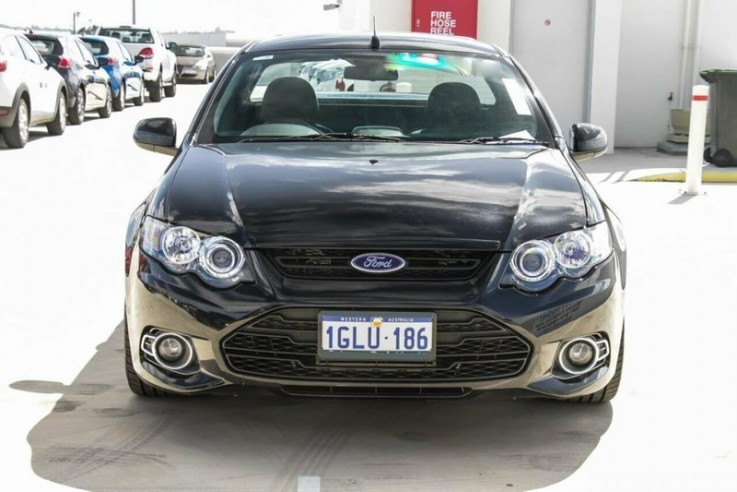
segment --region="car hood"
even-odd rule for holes
[[[228,235],[251,247],[356,247],[369,248],[428,247],[509,249],[526,240],[549,236],[586,225],[586,211],[579,183],[559,150],[533,146],[505,146],[450,144],[328,142],[275,142],[194,146],[185,153],[166,189],[166,198],[160,213],[168,221],[207,233]]]

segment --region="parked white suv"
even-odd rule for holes
[[[134,56],[137,63],[144,73],[144,81],[151,101],[156,102],[160,101],[164,95],[168,97],[174,97],[176,93],[176,55],[168,49],[167,45],[160,33],[156,30],[148,27],[132,26],[117,26],[115,27],[98,27],[96,34],[120,39],[130,53]]]
[[[0,28],[0,130],[8,147],[21,148],[25,146],[29,137],[29,127],[45,124],[50,135],[60,135],[65,131],[67,120],[67,95],[64,80],[57,72],[46,63],[32,44],[22,33],[12,30]]]

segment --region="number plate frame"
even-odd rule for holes
[[[437,318],[434,312],[401,312],[367,311],[354,312],[348,311],[321,311],[318,316],[318,334],[317,353],[319,361],[330,362],[385,362],[418,363],[427,364],[435,361],[436,357],[437,335]],[[327,336],[327,330],[326,321],[340,322],[335,317],[353,321],[343,321],[347,323],[372,323],[375,318],[382,318],[381,328],[388,327],[385,333],[380,333],[381,337],[395,338],[393,332],[398,323],[409,323],[420,324],[419,328],[429,328],[428,336],[429,350],[373,350],[368,348],[350,349],[331,349],[323,348],[323,342]],[[354,333],[350,331],[351,339]],[[367,330],[374,328],[363,328]]]

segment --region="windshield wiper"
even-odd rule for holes
[[[549,142],[537,140],[533,138],[515,137],[474,137],[476,138],[462,139],[457,141],[458,143],[471,144],[481,144],[504,145],[541,145],[548,146]]]
[[[287,136],[270,136],[248,137],[239,140],[240,143],[247,142],[268,142],[301,141],[379,141],[400,142],[405,140],[399,137],[379,136],[349,133],[321,133],[319,134]]]

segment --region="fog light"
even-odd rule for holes
[[[590,344],[585,342],[577,342],[572,344],[568,347],[566,356],[573,365],[580,366],[585,366],[591,362],[595,355],[594,350]]]
[[[561,368],[566,372],[573,375],[578,375],[583,374],[591,370],[595,365],[599,358],[599,349],[597,344],[590,338],[578,338],[565,342],[562,346],[559,352],[558,363]]]
[[[163,333],[156,337],[153,343],[153,354],[156,361],[163,367],[172,370],[178,370],[187,367],[191,362],[193,358],[194,352],[190,342],[185,338],[180,335],[172,333]]]

